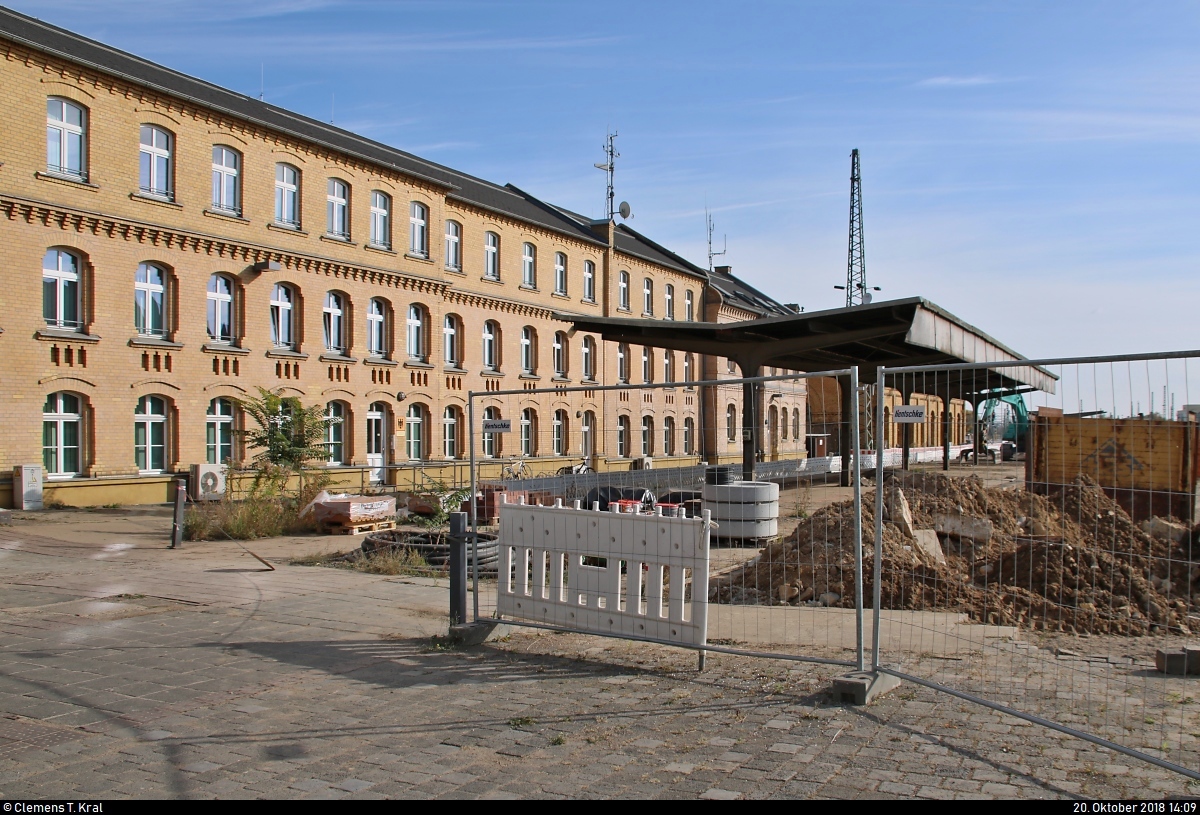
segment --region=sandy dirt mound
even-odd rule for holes
[[[887,609],[962,611],[977,621],[1036,629],[1132,635],[1169,631],[1188,634],[1186,618],[1192,593],[1191,578],[1199,575],[1185,547],[1148,535],[1093,482],[1085,477],[1044,497],[1021,489],[986,488],[978,477],[953,478],[931,473],[889,474],[884,483],[885,497],[898,487],[905,494],[915,530],[933,530],[940,516],[991,522],[990,538],[938,535],[944,563],[902,533],[896,523],[884,520],[880,605]],[[789,537],[765,548],[757,558],[710,583],[711,602],[773,605],[805,603],[854,607],[853,505],[851,501],[827,506],[803,521]],[[863,494],[864,586],[865,605],[870,607],[873,590],[874,490]]]

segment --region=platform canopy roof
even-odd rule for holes
[[[750,321],[718,323],[591,317],[561,313],[556,318],[573,324],[576,330],[600,334],[606,340],[732,358],[747,377],[758,375],[762,365],[806,372],[821,372],[859,366],[860,382],[874,383],[877,366],[894,367],[1017,361],[1026,358],[924,298],[909,298],[815,312],[766,317]],[[988,390],[1054,392],[1057,376],[1042,367],[1032,366],[931,371],[912,374],[913,391],[971,399]]]

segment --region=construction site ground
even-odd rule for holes
[[[1196,792],[1182,776],[924,688],[905,685],[864,708],[841,706],[828,693],[838,667],[710,654],[705,672],[697,673],[694,652],[580,635],[518,630],[505,640],[465,649],[444,641],[448,595],[445,580],[371,575],[345,570],[287,565],[297,556],[344,548],[356,538],[278,538],[247,544],[276,568],[270,572],[234,542],[195,543],[170,552],[168,509],[160,508],[17,513],[13,525],[0,528],[0,795],[4,800],[62,798],[699,798],[1160,798]],[[847,648],[840,641],[807,644],[807,654],[843,659]],[[930,651],[909,655],[915,667],[944,655]],[[803,609],[818,612],[845,617],[846,609]]]

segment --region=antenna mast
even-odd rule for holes
[[[727,236],[723,236],[723,249],[718,252],[713,252],[713,241],[712,239],[715,225],[707,208],[705,210],[706,216],[708,251],[708,270],[710,274],[713,270],[713,257],[725,256],[727,249]]]
[[[615,150],[615,139],[619,133],[615,131],[608,134],[604,148],[607,162],[593,164],[596,168],[605,171],[607,176],[606,217],[608,221],[612,221],[614,217],[614,202],[615,198],[614,185],[615,158],[621,157]]]
[[[846,307],[860,305],[871,301],[866,282],[862,206],[861,179],[858,149],[852,149],[851,191],[847,279],[846,286]]]

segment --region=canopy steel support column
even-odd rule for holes
[[[746,481],[754,481],[754,474],[759,431],[756,406],[756,388],[754,382],[744,382],[742,386],[743,390],[742,433],[742,478]],[[743,376],[757,376],[756,370],[752,373],[747,373],[743,368]]]
[[[950,436],[951,426],[951,389],[948,382],[942,395],[943,403],[942,428],[942,450],[943,456],[942,467],[943,471],[948,471],[950,467],[950,454],[951,440]]]
[[[910,461],[910,454],[912,438],[912,424],[906,423],[902,425],[902,461],[901,468],[905,471],[909,471]],[[907,377],[902,377],[901,390],[901,405],[908,405],[913,392],[912,385],[906,381]]]
[[[853,384],[848,376],[837,376],[840,394],[839,452],[841,459],[841,471],[839,483],[842,487],[852,486],[851,459],[853,438],[851,431],[852,427],[851,423],[858,419],[853,414],[857,404],[857,400],[852,392]]]

